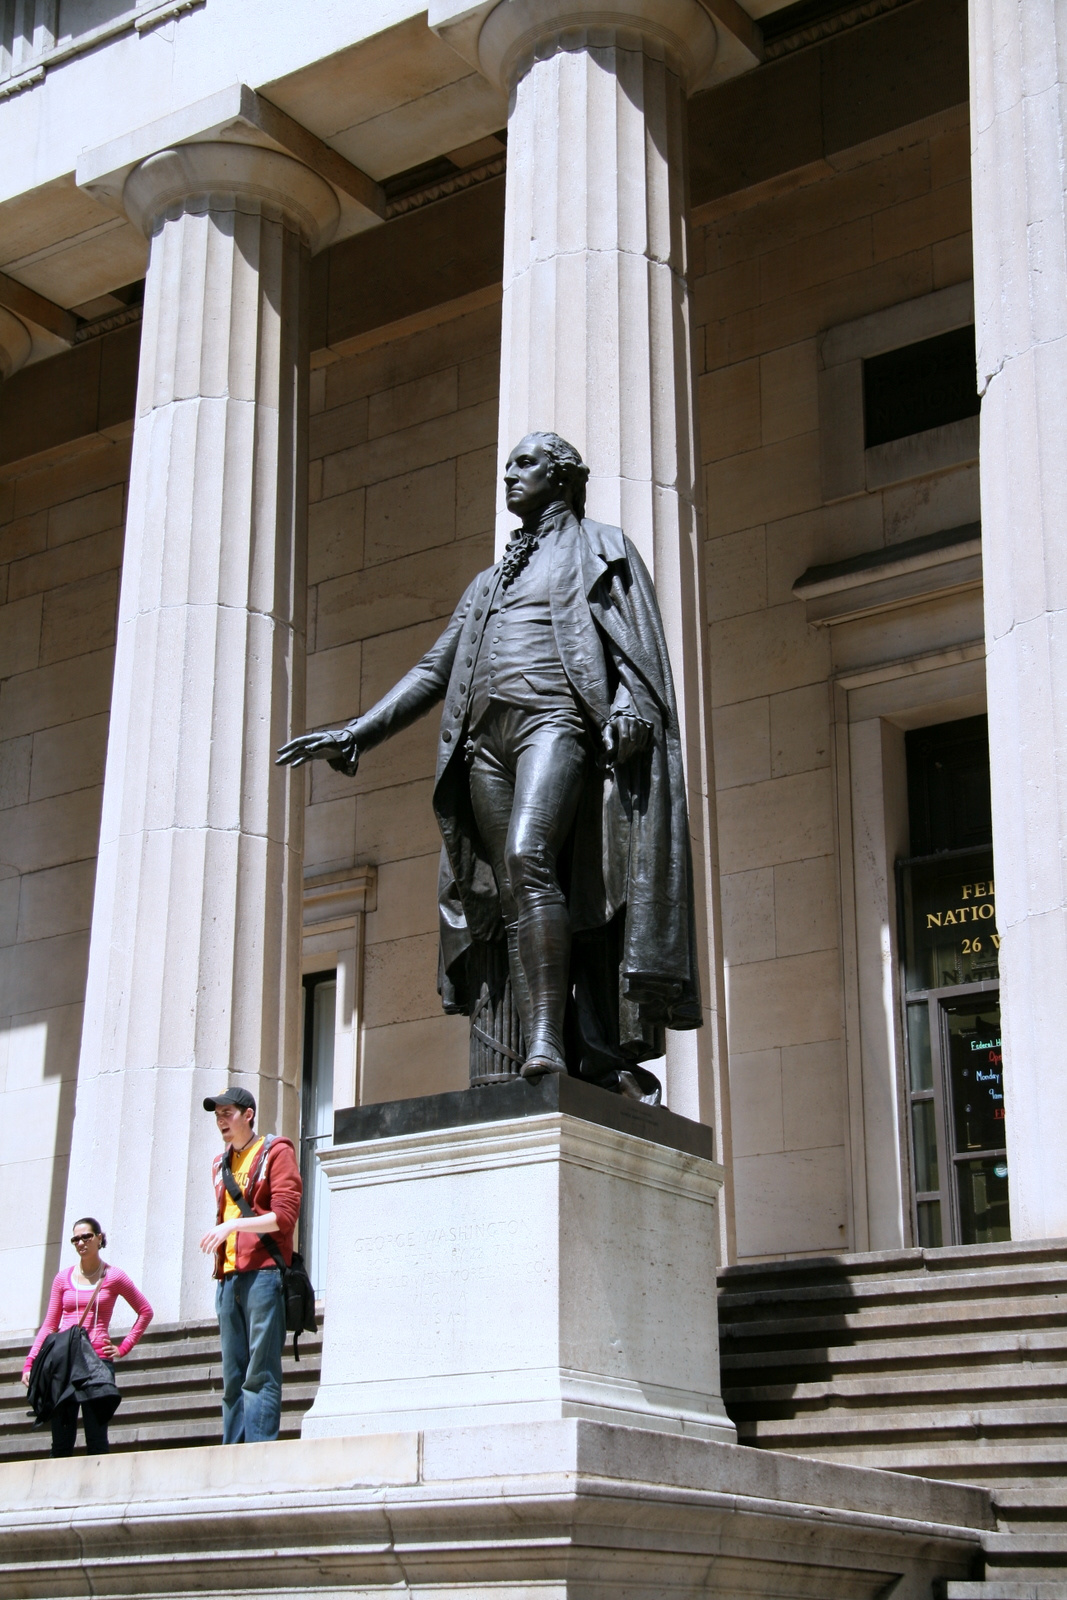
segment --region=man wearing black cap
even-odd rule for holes
[[[223,1443],[275,1440],[279,1435],[285,1307],[282,1278],[275,1258],[262,1241],[269,1234],[287,1266],[291,1263],[294,1229],[299,1215],[302,1185],[293,1144],[288,1138],[258,1135],[254,1128],[256,1105],[250,1091],[236,1086],[204,1101],[204,1109],[213,1112],[226,1148],[212,1163],[218,1220],[199,1242],[202,1252],[215,1255],[216,1305],[222,1348],[223,1384]],[[245,1217],[226,1187],[224,1172],[228,1168],[254,1215]]]

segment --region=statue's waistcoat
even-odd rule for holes
[[[611,702],[604,642],[593,620],[586,591],[586,576],[582,551],[583,530],[570,512],[558,516],[551,538],[535,554],[530,565],[543,559],[546,564],[555,659],[594,727],[602,728],[610,715]],[[475,691],[487,688],[489,668],[499,666],[501,653],[487,630],[499,627],[502,573],[499,564],[479,575],[470,588],[443,709],[437,767],[438,781],[462,742],[475,710],[482,713],[481,695],[475,704]],[[514,661],[508,671],[512,691],[506,695],[508,704],[538,704],[533,683],[529,700],[519,699],[518,679]],[[496,647],[497,662],[489,661]]]
[[[553,627],[550,582],[554,538],[534,551],[528,563],[510,585],[500,584],[491,603],[481,648],[475,660],[470,695],[470,728],[478,729],[493,703],[539,710],[556,705],[574,707],[574,694],[562,663]]]

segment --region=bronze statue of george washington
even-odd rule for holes
[[[648,1103],[659,1101],[659,1081],[640,1064],[664,1053],[664,1028],[688,1029],[701,1025],[691,859],[679,728],[670,665],[653,584],[641,557],[620,529],[584,518],[587,467],[573,447],[553,433],[532,433],[511,452],[505,474],[507,507],[522,519],[501,561],[472,580],[434,647],[371,709],[342,728],[299,736],[280,749],[278,761],[296,766],[316,757],[353,776],[359,756],[444,701],[433,803],[444,841],[439,889],[440,931],[439,988],[446,1011],[473,1014],[491,950],[499,953],[522,1026],[515,1061],[525,1078],[568,1072]]]

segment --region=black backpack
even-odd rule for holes
[[[291,1265],[286,1266],[281,1253],[269,1234],[260,1234],[260,1241],[272,1256],[281,1273],[286,1310],[286,1330],[293,1333],[293,1358],[299,1362],[298,1339],[301,1332],[317,1332],[314,1291],[301,1254],[293,1251]],[[256,1215],[233,1175],[231,1167],[232,1147],[223,1156],[221,1171],[224,1186],[244,1217]],[[266,1135],[260,1156],[248,1180],[251,1187],[274,1139],[275,1135]]]

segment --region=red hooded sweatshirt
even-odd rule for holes
[[[245,1192],[245,1198],[256,1214],[274,1213],[278,1223],[278,1232],[262,1236],[249,1231],[238,1231],[235,1235],[237,1272],[244,1272],[277,1266],[262,1240],[268,1236],[278,1248],[286,1265],[291,1264],[294,1231],[300,1212],[302,1183],[293,1144],[288,1138],[269,1135],[254,1164]],[[224,1152],[213,1159],[213,1177],[217,1200],[217,1221],[221,1224],[227,1195],[222,1175]],[[225,1244],[216,1253],[214,1278],[222,1278],[225,1253]]]

